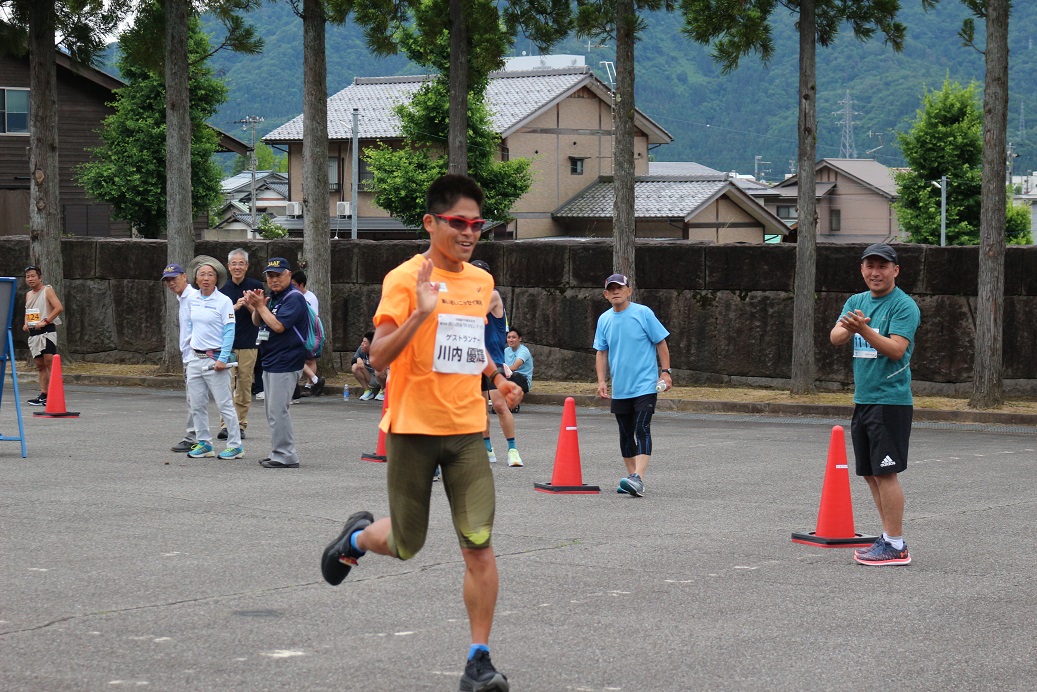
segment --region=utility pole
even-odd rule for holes
[[[243,124],[243,130],[247,130],[251,129],[251,142],[249,156],[249,164],[251,172],[250,205],[250,216],[249,221],[250,239],[255,236],[256,222],[256,170],[257,166],[256,145],[257,126],[265,121],[262,116],[250,116],[233,122]]]
[[[947,179],[946,175],[943,175],[940,180],[941,194],[941,231],[940,236],[941,242],[941,246],[946,246],[946,211],[947,189]]]
[[[842,116],[840,121],[843,127],[840,148],[840,157],[844,158],[857,159],[857,154],[853,126],[854,125],[853,116],[859,114],[853,110],[853,102],[849,90],[847,90],[845,98],[837,103],[843,105],[842,109],[832,114]]]
[[[359,112],[357,108],[352,108],[352,131],[351,146],[352,150],[351,165],[351,177],[352,181],[351,190],[351,205],[350,209],[351,223],[351,237],[354,241],[358,239],[358,192],[359,182],[358,178],[359,172],[359,162],[358,147],[359,133],[358,128]]]
[[[763,180],[770,171],[770,169],[766,167],[772,163],[769,161],[764,161],[762,155],[754,155],[754,178],[757,180]]]
[[[1020,156],[1014,152],[1014,143],[1009,142],[1006,149],[1006,169],[1007,185],[1012,187],[1013,181],[1014,158]]]

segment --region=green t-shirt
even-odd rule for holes
[[[909,340],[909,345],[899,361],[893,361],[879,353],[859,334],[853,334],[853,355],[855,390],[854,404],[875,404],[912,405],[910,362],[913,350],[915,332],[920,323],[920,311],[915,301],[899,288],[895,288],[889,294],[875,299],[869,290],[852,296],[846,301],[841,315],[853,310],[859,310],[870,319],[869,326],[884,336],[899,335]]]

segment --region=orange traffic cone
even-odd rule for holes
[[[34,416],[38,417],[61,418],[79,418],[79,412],[70,412],[66,411],[60,355],[54,355],[49,383],[46,408],[44,412],[34,412]]]
[[[361,455],[361,460],[370,462],[381,463],[387,462],[387,454],[385,441],[386,439],[386,434],[379,425],[379,435],[375,452],[366,452]],[[383,401],[382,416],[383,418],[388,407],[389,399],[387,391],[388,387],[388,380],[384,389],[385,395]]]
[[[819,512],[815,531],[808,533],[793,533],[791,541],[818,547],[865,547],[870,545],[876,540],[877,536],[867,536],[855,533],[849,479],[844,430],[841,426],[834,426],[832,430]]]
[[[534,483],[534,489],[541,492],[559,494],[597,494],[601,489],[597,486],[583,484],[582,477],[576,417],[575,401],[571,396],[565,399],[562,419],[554,464],[552,479],[550,483]]]

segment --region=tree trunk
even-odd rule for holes
[[[330,271],[331,248],[328,165],[329,161],[327,115],[326,13],[323,0],[305,0],[303,16],[304,64],[303,201],[304,216],[303,255],[306,263],[307,289],[313,291],[325,307],[321,318],[327,333],[331,335],[333,318]],[[318,367],[324,376],[335,375],[334,349],[329,346],[324,351]]]
[[[165,19],[166,157],[166,189],[167,199],[166,220],[167,242],[167,263],[177,263],[186,268],[195,253],[195,241],[192,216],[191,152],[191,124],[189,108],[188,21],[191,10],[190,0],[165,0]],[[182,357],[179,346],[178,302],[173,294],[167,291],[165,330],[165,347],[162,366],[163,372],[180,372],[182,365]]]
[[[1008,46],[1009,0],[988,0],[986,21],[987,35],[985,58],[986,66],[984,97],[984,128],[980,238],[973,390],[968,406],[975,408],[994,408],[1004,403],[1002,350],[1003,344],[1004,275],[1007,194],[1005,175],[1008,92]]]
[[[29,213],[30,245],[30,262],[40,266],[44,283],[51,285],[60,300],[65,301],[63,262],[61,246],[61,226],[56,93],[55,32],[56,15],[54,1],[29,3],[30,115],[29,165],[30,177],[30,209]],[[67,359],[67,329],[58,329],[59,352]]]
[[[616,85],[614,115],[614,130],[615,142],[613,154],[614,209],[613,213],[614,233],[613,270],[626,275],[635,287],[634,147],[634,81],[635,71],[634,62],[637,16],[633,0],[618,0],[616,4]]]
[[[800,5],[799,32],[799,69],[798,166],[798,212],[791,377],[791,393],[796,394],[808,394],[815,390],[814,316],[816,255],[816,173],[815,169],[817,120],[816,113],[816,29],[815,0],[803,0]]]
[[[448,126],[448,171],[453,174],[468,174],[468,112],[468,32],[464,10],[464,0],[450,0],[449,7],[451,29],[450,34],[449,101]]]

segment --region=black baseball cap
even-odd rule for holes
[[[877,256],[898,265],[898,257],[896,252],[890,244],[881,243],[877,243],[869,246],[864,252],[861,259],[863,260],[871,256]]]

